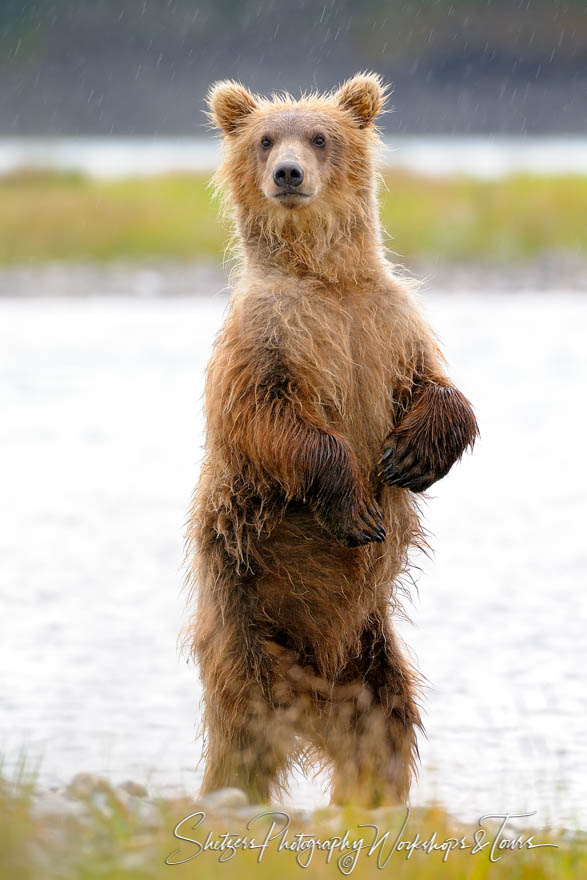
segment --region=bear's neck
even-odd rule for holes
[[[377,211],[374,207],[361,215],[335,220],[331,217],[320,218],[312,217],[307,224],[298,216],[287,217],[277,225],[271,225],[256,217],[237,216],[237,225],[244,270],[253,269],[259,271],[279,271],[291,276],[296,275],[302,278],[312,278],[326,284],[353,283],[380,275],[385,269],[385,260]]]

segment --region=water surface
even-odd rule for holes
[[[183,615],[182,579],[183,525],[201,454],[200,400],[204,368],[226,301],[218,295],[162,299],[104,298],[97,295],[86,299],[0,300],[0,481],[3,498],[0,528],[1,621],[0,748],[12,760],[20,746],[42,757],[43,780],[61,784],[79,770],[150,781],[156,788],[197,788],[199,748],[194,738],[199,686],[195,669],[177,656],[176,638]],[[448,352],[451,374],[475,404],[483,436],[474,453],[433,489],[425,514],[436,556],[426,563],[409,611],[414,623],[400,626],[428,682],[423,704],[428,738],[421,741],[423,772],[412,797],[416,804],[436,798],[459,815],[476,820],[481,813],[538,810],[536,822],[587,823],[586,638],[587,586],[587,471],[584,466],[587,300],[569,291],[519,295],[427,294],[424,302]],[[319,782],[298,784],[293,795],[308,806],[327,800]]]
[[[578,136],[479,137],[437,136],[417,137],[399,136],[387,140],[381,154],[381,162],[385,167],[435,176],[464,174],[482,178],[494,178],[516,173],[553,174],[587,174],[587,138]],[[186,171],[193,172],[209,172],[217,166],[219,159],[219,142],[211,138],[138,138],[111,137],[60,138],[0,138],[0,174],[24,168],[36,168],[60,171],[78,171],[92,176],[110,178]]]

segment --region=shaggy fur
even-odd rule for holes
[[[242,262],[227,319],[215,345],[206,380],[206,454],[189,521],[190,577],[198,603],[187,636],[201,668],[205,703],[206,767],[203,791],[236,784],[255,801],[266,800],[284,781],[293,761],[318,758],[333,769],[333,800],[374,804],[406,799],[417,759],[417,675],[403,654],[390,622],[390,608],[397,607],[398,578],[406,571],[408,550],[424,544],[415,494],[442,477],[474,441],[478,429],[470,404],[445,376],[440,351],[408,288],[394,277],[383,253],[376,200],[374,153],[378,140],[374,121],[386,98],[378,76],[359,74],[332,95],[263,99],[228,81],[215,85],[208,96],[212,120],[224,134],[224,161],[216,179],[233,209]],[[303,195],[279,191],[272,173],[283,160],[295,160],[304,170]]]

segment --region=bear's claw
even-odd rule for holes
[[[337,541],[345,546],[353,548],[369,543],[382,543],[386,537],[386,532],[383,522],[383,516],[378,504],[365,494],[355,499],[355,506],[350,509],[344,504],[336,504],[330,505],[325,509],[315,509],[319,522]]]
[[[412,450],[399,448],[395,443],[389,443],[384,452],[379,464],[379,476],[384,483],[390,486],[408,489],[415,492],[421,492],[425,491],[444,475],[443,469],[434,467],[430,461],[421,458]]]

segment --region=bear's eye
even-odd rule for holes
[[[261,140],[261,146],[265,149],[269,149],[273,144],[273,142],[270,137],[266,136],[263,136]]]
[[[321,134],[319,134],[314,137],[312,141],[315,146],[320,147],[324,147],[325,145],[325,137]]]

